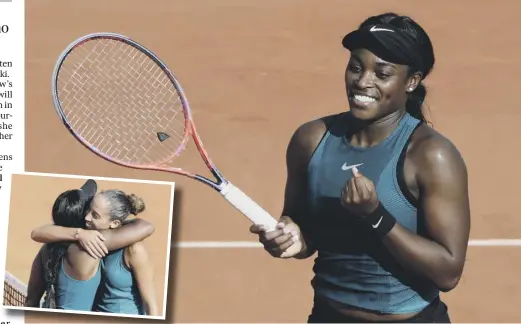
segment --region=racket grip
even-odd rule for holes
[[[232,183],[228,182],[228,183],[221,192],[222,196],[233,206],[247,217],[250,221],[256,225],[263,225],[267,227],[268,231],[275,229],[278,221],[267,212],[255,202],[248,196],[238,188],[233,185]]]

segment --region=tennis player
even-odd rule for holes
[[[154,229],[153,225],[143,220],[138,219],[123,226],[115,226],[111,229],[103,231],[87,230],[86,220],[91,213],[89,208],[94,199],[97,189],[97,185],[94,180],[89,180],[78,190],[69,190],[62,193],[56,200],[53,206],[52,213],[54,224],[41,226],[32,231],[31,236],[36,242],[45,243],[33,261],[26,302],[27,307],[39,307],[39,301],[45,292],[45,298],[42,307],[81,311],[92,311],[98,289],[102,282],[104,261],[103,257],[111,251],[122,249],[144,239],[153,233]],[[120,206],[113,206],[113,210]]]
[[[161,314],[156,296],[153,265],[148,252],[143,242],[136,242],[126,247],[115,250],[104,257],[104,278],[93,307],[93,311],[116,313],[157,316]],[[145,209],[145,205],[142,199],[134,195],[128,195],[119,190],[103,190],[93,200],[90,211],[86,218],[87,228],[101,230],[120,227],[130,214],[137,215]]]
[[[351,54],[346,70],[345,80],[349,111],[307,122],[296,130],[289,144],[287,154],[287,180],[283,213],[277,230],[268,232],[261,226],[252,226],[250,231],[259,235],[259,240],[273,257],[306,259],[318,251],[313,270],[314,305],[308,322],[450,322],[447,306],[440,299],[439,294],[456,288],[463,271],[470,229],[470,216],[466,165],[457,148],[446,138],[428,125],[422,111],[426,91],[423,82],[433,68],[435,60],[432,43],[424,29],[409,17],[386,13],[366,19],[357,29],[344,37],[343,45]]]

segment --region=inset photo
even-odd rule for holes
[[[154,319],[165,319],[174,197],[174,184],[165,182],[32,173],[12,174],[11,183],[3,306],[8,309]]]

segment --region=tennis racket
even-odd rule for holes
[[[222,175],[211,160],[197,132],[187,98],[179,82],[167,66],[150,50],[125,36],[113,33],[93,33],[82,37],[71,43],[61,54],[56,64],[52,77],[52,92],[55,108],[62,122],[73,136],[91,151],[106,160],[125,167],[168,172],[192,178],[216,190],[233,206],[243,214],[253,223],[273,229],[278,221]],[[172,162],[178,157],[185,148],[191,137],[202,159],[215,178],[215,182],[203,176],[172,166]]]

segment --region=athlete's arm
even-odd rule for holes
[[[137,218],[130,221],[127,221],[124,225],[114,229],[102,230],[98,231],[105,237],[105,245],[109,251],[120,249],[141,241],[145,239],[154,233],[155,229],[154,225],[147,221],[140,218]]]
[[[309,239],[304,224],[306,220],[302,217],[302,210],[307,188],[307,168],[314,151],[318,145],[326,130],[326,121],[322,120],[316,120],[300,126],[292,137],[288,146],[286,154],[286,161],[287,175],[283,208],[282,215],[288,217],[299,226],[301,233],[303,247],[300,253],[293,258],[302,259],[308,258],[316,252]]]
[[[42,259],[42,247],[35,257],[32,264],[30,276],[27,289],[27,295],[25,303],[25,307],[40,307],[40,301],[44,293],[46,288],[44,274],[44,269]]]
[[[159,316],[161,314],[157,300],[154,278],[154,271],[153,264],[145,247],[143,242],[137,242],[128,247],[129,265],[137,284],[146,314],[152,316]]]
[[[39,243],[53,243],[65,241],[74,241],[78,240],[76,236],[77,233],[82,231],[83,229],[79,228],[65,227],[52,224],[46,224],[36,228],[31,231],[31,239]],[[90,232],[97,232],[95,231],[87,231]]]
[[[77,241],[85,251],[89,253],[94,258],[102,258],[108,253],[107,249],[103,242],[104,238],[98,231],[86,231],[80,228],[74,228],[58,226],[53,224],[46,224],[32,230],[31,233],[31,239],[40,243],[51,243],[67,241]]]
[[[116,250],[127,246],[131,244],[142,240],[153,234],[155,227],[149,222],[142,219],[135,219],[118,228],[98,231],[92,230],[84,230],[80,228],[71,228],[59,226],[51,224],[41,226],[35,229],[31,233],[31,237],[34,241],[42,243],[51,243],[63,241],[77,241],[88,253],[94,257],[102,257],[109,251]]]
[[[426,230],[430,238],[425,238],[409,231],[398,224],[383,238],[383,242],[396,259],[405,267],[417,275],[432,281],[444,292],[452,290],[458,283],[463,270],[470,230],[470,208],[469,203],[467,170],[463,159],[458,151],[448,140],[435,136],[424,140],[418,145],[419,149],[410,157],[417,170],[416,175],[419,193],[420,208],[424,213]]]
[[[250,232],[259,235],[259,240],[270,254],[275,257],[304,259],[314,254],[316,250],[309,238],[309,226],[307,226],[306,208],[307,172],[309,162],[316,148],[326,132],[327,128],[337,115],[330,115],[301,125],[294,133],[287,148],[286,155],[287,174],[283,210],[276,229],[267,232],[263,225],[254,225],[250,226]]]

